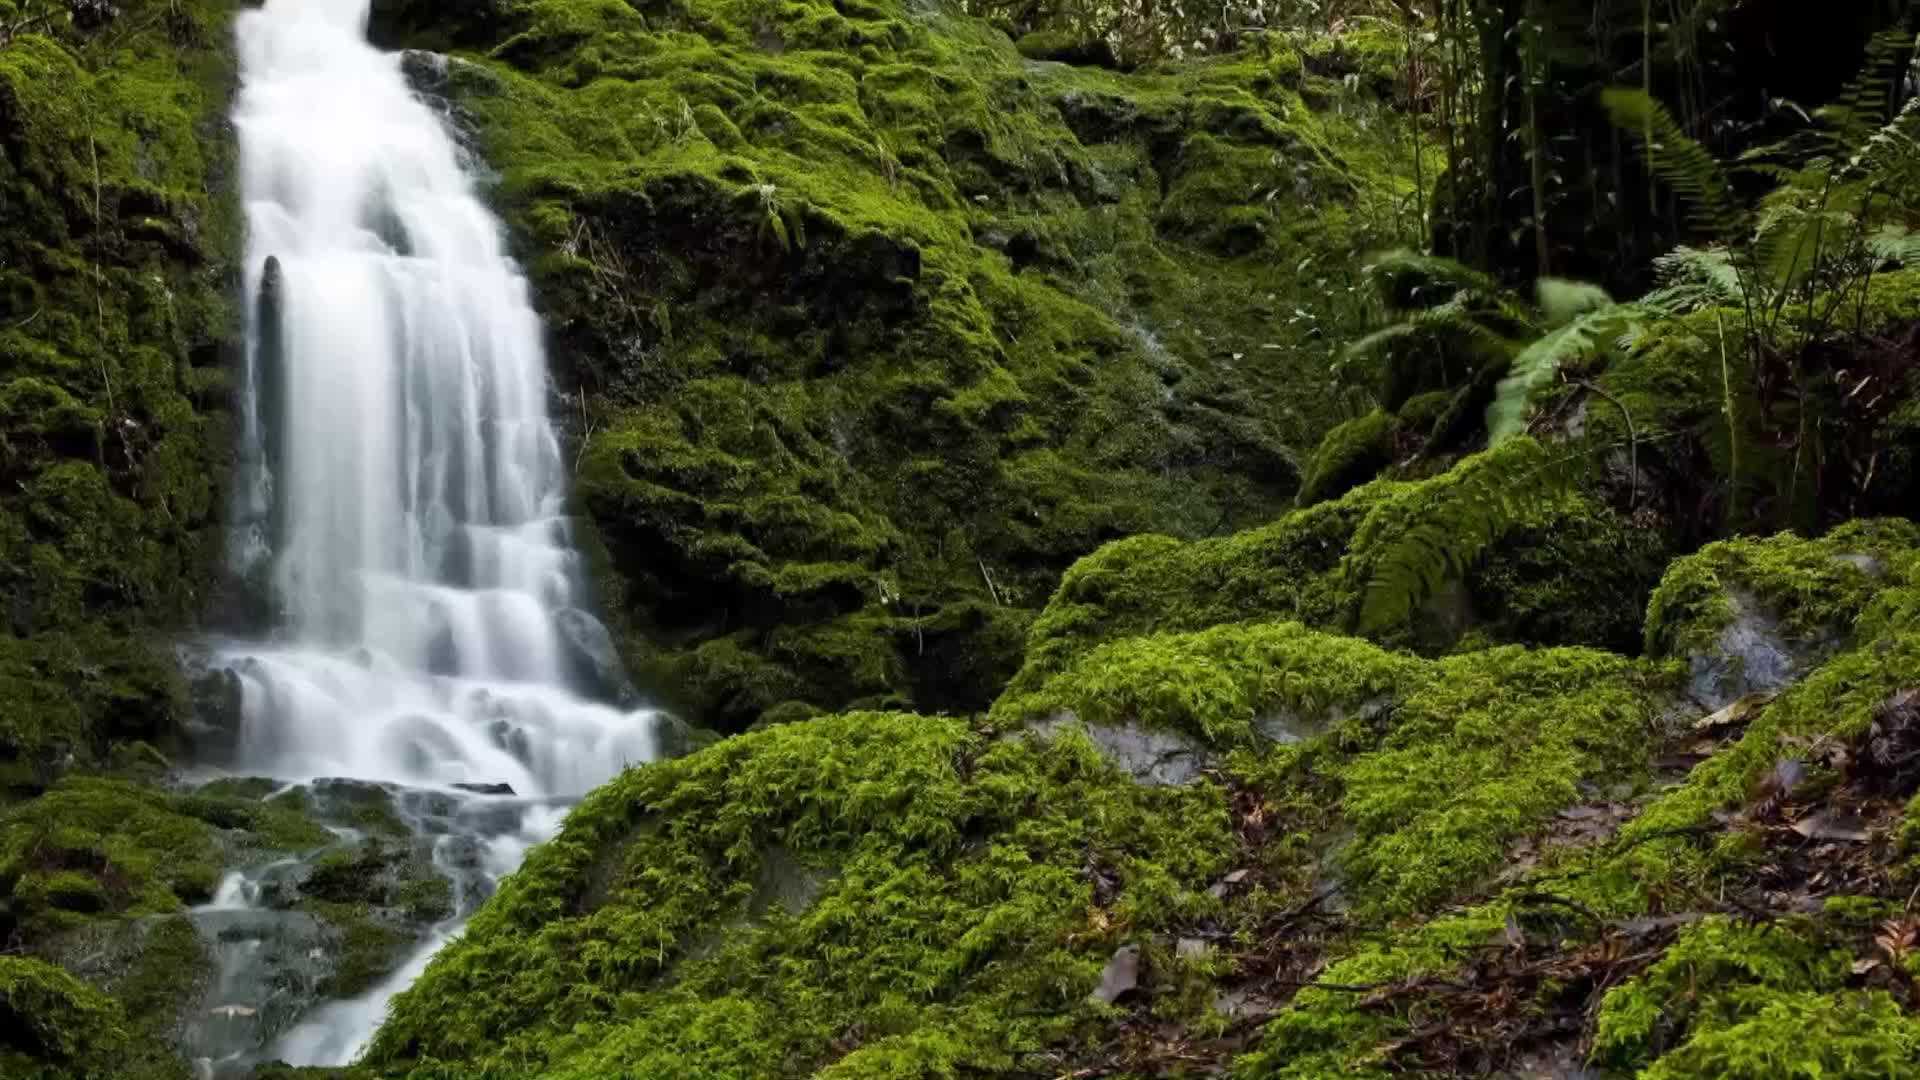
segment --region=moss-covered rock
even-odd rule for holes
[[[1087,997],[1115,949],[1178,917],[1210,910],[1209,884],[1226,871],[1231,844],[1220,787],[1145,788],[1111,766],[1085,738],[991,740],[950,719],[852,713],[748,733],[676,761],[636,769],[593,795],[399,1000],[370,1057],[376,1067],[436,1061],[458,1070],[539,1071],[557,1075],[760,1075],[788,1071],[838,1076],[924,1075],[924,1069],[1018,1071],[1048,1044],[1102,1013]],[[812,875],[809,889],[783,889],[765,867]],[[787,895],[792,905],[755,900],[759,895]]]
[[[229,863],[271,853],[316,848],[329,843],[331,834],[292,808],[218,795],[171,793],[131,780],[71,776],[38,797],[0,814],[0,928],[11,940],[34,939],[84,925],[98,918],[170,913],[211,898],[222,869]]]
[[[1814,541],[1784,533],[1770,538],[1743,538],[1716,543],[1672,565],[1652,598],[1646,617],[1645,644],[1651,654],[1684,658],[1690,666],[1692,694],[1714,709],[1751,692],[1774,692],[1798,679],[1817,661],[1852,639],[1854,622],[1882,591],[1899,586],[1920,548],[1920,529],[1905,520],[1854,521]]]
[[[124,1011],[111,999],[59,968],[28,958],[0,955],[0,1033],[0,1063],[8,1076],[27,1080],[85,1080],[128,1075],[130,1044]]]
[[[1374,480],[1337,499],[1285,514],[1272,524],[1226,537],[1189,542],[1152,534],[1112,543],[1071,567],[1031,630],[1025,664],[1010,688],[1030,691],[1068,659],[1098,643],[1154,631],[1192,630],[1229,622],[1289,619],[1340,632],[1364,622],[1367,604],[1396,579],[1434,574],[1433,595],[1421,596],[1409,585],[1399,614],[1365,627],[1371,639],[1438,652],[1465,645],[1510,642],[1607,647],[1629,654],[1638,650],[1645,601],[1659,579],[1671,541],[1662,531],[1640,526],[1587,495],[1541,481],[1538,494],[1489,493],[1475,469],[1500,478],[1505,460],[1487,455],[1423,481]],[[1525,463],[1546,458],[1544,450],[1524,441],[1501,454]]]
[[[1188,536],[1273,517],[1298,486],[1297,459],[1337,417],[1320,394],[1332,345],[1366,300],[1342,256],[1380,233],[1398,187],[1352,118],[1306,108],[1276,45],[1135,74],[1028,61],[1001,33],[937,7],[695,0],[646,10],[571,0],[511,0],[437,30],[403,4],[385,25],[459,52],[436,82],[499,175],[497,193],[551,324],[579,455],[578,498],[597,535],[587,539],[631,667],[678,691],[686,711],[735,730],[785,704],[982,708],[1016,668],[1023,620],[1041,605],[1068,563],[1109,539],[1146,530]]]
[[[104,623],[166,624],[195,616],[205,604],[218,551],[217,512],[225,456],[223,366],[236,333],[229,290],[238,237],[231,145],[224,118],[231,73],[227,0],[133,1],[86,25],[58,15],[11,39],[0,53],[0,208],[9,223],[0,245],[0,568],[7,633],[27,636]]]

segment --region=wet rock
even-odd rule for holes
[[[670,759],[682,757],[716,741],[719,737],[715,732],[702,728],[698,728],[677,717],[662,715],[656,718],[654,735],[659,759]]]
[[[1028,725],[1026,730],[1044,739],[1050,739],[1068,728],[1082,729],[1100,750],[1139,782],[1148,786],[1182,786],[1198,778],[1212,763],[1204,745],[1197,740],[1180,733],[1144,727],[1131,721],[1116,725],[1086,725],[1071,711],[1064,710]]]
[[[1726,596],[1732,614],[1708,648],[1688,654],[1688,696],[1707,710],[1719,710],[1750,694],[1776,692],[1796,680],[1808,660],[1825,644],[1790,641],[1777,618],[1748,593],[1732,588]]]
[[[250,910],[198,911],[192,918],[213,959],[212,977],[204,986],[184,1024],[180,1045],[189,1058],[203,1057],[215,1061],[265,1045],[318,1001],[340,955],[338,937],[321,919],[307,912]]]
[[[571,676],[576,686],[589,697],[629,707],[638,703],[638,696],[627,677],[620,656],[611,636],[602,623],[588,612],[570,607],[555,614],[554,619]]]
[[[182,651],[182,665],[188,676],[189,710],[181,728],[193,758],[203,763],[216,764],[230,761],[241,736],[243,724],[243,687],[238,674],[233,669],[212,666],[207,657],[190,651]]]
[[[511,796],[516,794],[511,785],[506,783],[456,783],[451,786],[457,789],[480,795],[497,796]]]

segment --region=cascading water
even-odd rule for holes
[[[655,754],[656,717],[584,698],[583,653],[606,634],[584,611],[563,512],[565,471],[548,412],[542,334],[527,291],[441,117],[409,89],[399,59],[365,42],[370,0],[270,0],[238,21],[242,86],[236,112],[249,236],[246,289],[257,300],[242,405],[242,479],[236,512],[235,572],[270,584],[278,629],[264,642],[223,646],[217,662],[237,677],[242,705],[235,771],[302,782],[330,776],[384,784],[456,888],[456,914],[431,930],[414,959],[363,998],[314,1010],[264,1048],[207,1033],[197,1048],[210,1065],[264,1055],[300,1064],[343,1064],[360,1051],[391,995],[406,983],[498,877],[558,822],[556,804]],[[227,953],[261,956],[295,928],[253,919],[275,867],[234,876],[199,915]],[[250,992],[244,961],[221,965],[235,995]],[[238,1002],[210,1010],[227,1018],[256,1016],[257,1006]]]

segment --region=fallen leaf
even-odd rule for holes
[[[1864,842],[1870,839],[1870,834],[1864,827],[1865,823],[1862,819],[1824,812],[1819,812],[1793,823],[1791,829],[1807,839],[1855,842]]]
[[[1852,974],[1857,975],[1864,975],[1880,966],[1881,962],[1878,958],[1868,957],[1857,960],[1852,966]]]
[[[1735,700],[1724,707],[1709,715],[1694,724],[1694,730],[1703,731],[1745,722],[1750,714],[1773,699],[1773,693],[1758,692],[1748,694]]]
[[[1118,949],[1102,970],[1099,984],[1091,994],[1090,999],[1110,1005],[1139,985],[1139,950],[1137,946],[1129,945]]]

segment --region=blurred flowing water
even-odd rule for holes
[[[231,554],[235,575],[271,599],[269,628],[250,641],[221,643],[211,664],[236,687],[238,721],[229,762],[233,774],[281,778],[311,797],[320,778],[348,778],[385,797],[453,888],[453,913],[424,931],[415,954],[363,998],[275,1011],[265,1002],[327,951],[307,914],[272,907],[276,881],[300,874],[300,861],[238,869],[196,916],[222,962],[212,1007],[186,1038],[204,1073],[222,1073],[262,1058],[317,1065],[346,1064],[363,1049],[387,1004],[532,844],[553,833],[566,800],[657,754],[658,716],[621,706],[605,687],[611,647],[588,607],[564,512],[566,473],[550,415],[543,335],[525,277],[505,253],[502,227],[479,199],[463,152],[438,111],[409,88],[399,58],[366,43],[369,0],[269,0],[237,23],[242,82],[236,112],[248,236],[245,288],[254,305],[240,406],[241,448]],[[344,845],[362,839],[351,825],[328,822]]]

